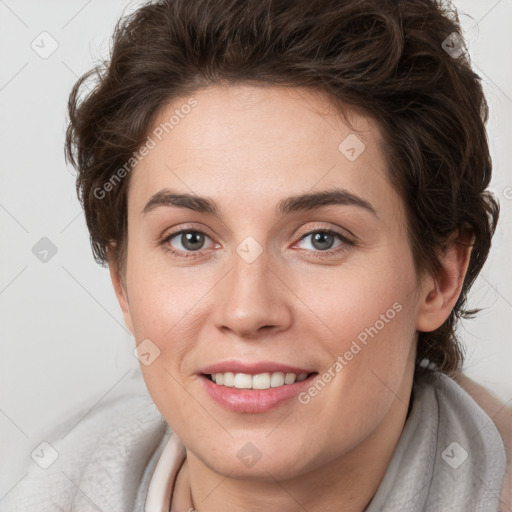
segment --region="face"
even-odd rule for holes
[[[126,321],[138,342],[152,353],[141,368],[148,390],[164,418],[197,461],[220,474],[258,479],[287,478],[307,473],[353,453],[393,419],[408,403],[414,363],[416,332],[420,312],[419,285],[407,239],[403,203],[387,179],[381,135],[374,121],[360,113],[350,112],[351,131],[320,94],[301,89],[218,85],[199,90],[192,98],[182,97],[163,108],[149,134],[149,150],[132,172],[128,196],[128,240],[124,288],[117,290]]]

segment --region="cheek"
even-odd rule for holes
[[[321,273],[305,273],[294,282],[294,291],[307,307],[303,316],[305,323],[309,322],[319,330],[323,327],[326,335],[333,340],[340,339],[346,341],[359,337],[364,343],[365,335],[369,337],[368,331],[375,334],[375,327],[381,335],[396,333],[404,328],[410,332],[413,327],[414,291],[417,285],[417,280],[411,260],[405,258],[399,263],[390,255],[378,261],[373,260],[372,264],[356,265],[335,270],[331,269]]]
[[[183,330],[183,325],[192,326],[190,319],[194,317],[195,309],[208,292],[209,287],[205,280],[199,279],[193,268],[186,268],[172,269],[170,265],[166,265],[164,257],[151,261],[136,252],[131,255],[128,271],[128,287],[130,303],[130,311],[134,325],[137,340],[147,337],[162,341],[173,336],[174,331]],[[166,347],[160,346],[161,351]]]
[[[389,251],[371,265],[363,265],[342,270],[335,276],[327,276],[322,280],[310,278],[303,280],[298,294],[315,314],[307,313],[300,330],[310,329],[309,335],[316,339],[320,350],[327,354],[325,381],[329,381],[332,395],[351,402],[345,406],[370,419],[377,410],[385,410],[392,397],[387,390],[397,388],[410,364],[416,336],[414,317],[417,280],[412,260],[406,251],[400,259],[398,254]],[[368,404],[367,410],[363,405],[364,415],[361,410],[361,404]]]
[[[141,361],[140,367],[147,389],[160,412],[173,427],[179,426],[186,418],[198,413],[193,401],[185,390],[192,381],[192,366],[189,362],[194,350],[194,340],[199,339],[200,320],[198,314],[197,304],[205,292],[199,281],[191,278],[176,280],[175,276],[169,276],[154,267],[140,271],[136,279],[137,273],[132,274],[130,307],[137,343],[147,340],[151,341],[154,351],[159,355],[147,366]]]

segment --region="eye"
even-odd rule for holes
[[[334,253],[345,249],[349,246],[354,245],[354,243],[342,234],[330,229],[322,229],[309,232],[302,236],[299,243],[304,241],[310,238],[310,247],[302,247],[308,250],[312,250],[318,252]],[[335,245],[337,238],[339,242],[338,245]]]
[[[162,242],[171,252],[178,255],[183,255],[180,253],[194,252],[198,252],[202,250],[206,239],[210,239],[204,232],[196,230],[182,230],[168,235]]]

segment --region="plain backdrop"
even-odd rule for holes
[[[133,354],[134,342],[125,327],[109,279],[108,271],[94,263],[83,215],[75,194],[75,177],[72,169],[67,169],[63,155],[67,96],[76,79],[108,52],[111,32],[119,15],[133,11],[138,3],[118,0],[0,0],[0,217],[1,235],[0,312],[0,500],[22,476],[19,467],[25,465],[31,452],[42,440],[41,433],[72,412],[101,400],[139,364]],[[460,0],[455,2],[464,26],[473,67],[482,78],[490,107],[489,135],[494,164],[493,191],[501,203],[501,218],[490,257],[473,291],[471,305],[483,308],[477,319],[464,322],[459,332],[467,347],[466,374],[484,385],[504,402],[512,401],[512,282],[510,268],[512,237],[510,229],[512,214],[512,59],[509,52],[512,47],[512,0]]]

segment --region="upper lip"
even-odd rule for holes
[[[203,368],[199,373],[206,374],[227,373],[225,372],[240,373],[254,375],[264,373],[282,372],[283,373],[293,373],[297,375],[314,372],[313,370],[270,361],[244,361],[246,362],[230,360],[232,361],[224,361],[213,364]]]

